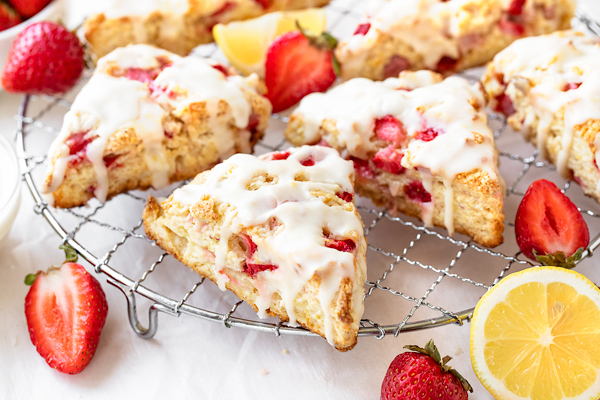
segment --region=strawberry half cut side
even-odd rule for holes
[[[516,214],[515,229],[517,243],[524,255],[533,260],[537,260],[545,264],[567,267],[572,267],[581,255],[581,251],[589,245],[589,231],[586,223],[578,209],[564,193],[553,183],[544,179],[540,179],[532,183],[523,197]]]
[[[73,262],[67,262],[59,267],[52,267],[46,272],[39,272],[26,278],[26,283],[35,279],[25,299],[25,313],[31,340],[40,355],[45,359],[49,366],[63,373],[76,374],[80,372],[88,365],[95,353],[107,315],[108,307],[105,295],[99,282],[80,265]]]
[[[265,69],[265,81],[267,88],[267,97],[272,103],[274,113],[280,112],[296,104],[305,96],[314,92],[322,92],[328,89],[336,79],[336,65],[333,54],[333,50],[337,44],[337,40],[325,32],[318,36],[313,36],[309,33],[302,31],[293,31],[279,36],[270,46],[267,51]]]

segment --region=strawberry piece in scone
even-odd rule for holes
[[[244,78],[213,61],[194,57],[180,57],[172,53],[146,45],[133,45],[116,50],[100,60],[94,74],[78,95],[65,118],[61,131],[49,150],[49,165],[43,189],[49,203],[57,207],[71,207],[84,205],[92,196],[102,201],[127,190],[164,187],[171,182],[190,178],[237,152],[250,152],[265,130],[271,110],[270,102],[263,97],[264,87],[256,75]]]
[[[375,203],[422,219],[427,227],[434,225],[446,228],[451,234],[455,231],[471,236],[478,243],[491,247],[502,243],[503,223],[503,182],[497,167],[498,156],[492,133],[487,125],[486,100],[479,86],[469,84],[465,79],[453,77],[442,80],[440,75],[429,71],[402,72],[399,78],[390,78],[382,82],[376,82],[363,78],[357,78],[342,84],[323,94],[312,94],[303,99],[291,116],[285,135],[294,145],[326,143],[353,161],[356,169],[357,192],[371,198]]]
[[[255,309],[260,317],[277,316],[291,325],[299,324],[324,337],[341,352],[355,347],[363,306],[364,285],[366,277],[366,246],[361,219],[352,201],[354,173],[352,162],[344,160],[334,149],[320,146],[304,146],[258,157],[242,154],[236,154],[210,170],[200,174],[187,185],[175,191],[167,200],[160,201],[150,196],[144,211],[144,227],[147,235],[162,248],[199,273],[217,283],[222,290],[229,289]]]

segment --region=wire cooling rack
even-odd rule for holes
[[[356,201],[363,219],[368,243],[368,275],[365,298],[365,314],[360,324],[359,335],[381,338],[387,335],[451,324],[461,324],[469,319],[480,296],[507,274],[534,265],[520,254],[514,238],[514,215],[525,190],[535,179],[544,178],[554,181],[574,200],[587,222],[593,239],[581,263],[590,262],[593,251],[600,245],[600,208],[596,202],[585,196],[577,185],[560,177],[553,166],[540,158],[537,150],[508,128],[504,118],[492,113],[489,117],[501,155],[501,173],[506,182],[505,216],[505,243],[494,249],[483,248],[460,234],[450,238],[443,229],[425,228],[419,220],[393,215],[385,209],[374,207],[369,200],[357,197]],[[78,90],[74,89],[65,98],[28,96],[23,98],[17,118],[17,144],[22,174],[35,202],[34,211],[46,219],[62,240],[75,248],[94,268],[97,273],[105,275],[108,282],[121,290],[126,297],[130,324],[137,334],[145,338],[152,338],[157,331],[159,311],[176,317],[186,314],[232,327],[240,327],[277,334],[315,335],[304,328],[293,327],[274,319],[258,320],[251,308],[228,292],[222,292],[153,244],[143,232],[141,215],[147,196],[167,196],[176,186],[159,191],[140,192],[136,191],[122,194],[105,203],[92,200],[87,207],[71,209],[54,209],[45,202],[38,190],[43,179],[47,148],[59,130],[61,120]],[[351,33],[359,19],[358,8],[362,0],[334,0],[327,8],[329,28],[335,36],[344,37]],[[257,153],[287,148],[282,134],[287,119],[286,115],[274,115],[266,135],[256,146]],[[213,44],[199,48],[199,54],[227,61]],[[138,316],[137,307],[141,300],[148,304],[148,320],[144,327]],[[578,19],[593,29],[598,26],[581,14]],[[462,75],[473,81],[477,80],[477,70]],[[600,279],[593,271],[587,274],[591,279]]]

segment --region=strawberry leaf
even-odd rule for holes
[[[74,248],[67,244],[61,244],[58,248],[64,250],[65,254],[65,261],[63,262],[76,262],[78,258],[78,254],[76,250]]]
[[[37,271],[39,272],[28,274],[25,278],[24,283],[29,286],[33,285],[33,284],[39,275],[40,275],[41,271]]]
[[[544,255],[537,254],[537,252],[534,248],[533,252],[538,262],[539,262],[543,265],[550,266],[555,266],[570,269],[575,267],[577,262],[581,259],[584,249],[583,247],[580,247],[575,253],[568,257],[562,252],[558,251],[553,254],[548,253]]]

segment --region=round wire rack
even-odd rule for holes
[[[583,256],[582,262],[589,261],[594,251],[600,244],[600,217],[598,204],[584,195],[578,185],[560,177],[554,166],[541,159],[537,150],[509,128],[503,117],[490,112],[489,118],[500,152],[501,162],[500,171],[506,182],[505,215],[505,243],[493,250],[479,246],[460,234],[450,238],[443,229],[425,227],[416,219],[395,215],[384,209],[373,206],[369,200],[357,197],[357,204],[365,225],[365,234],[369,243],[367,256],[369,266],[365,297],[365,314],[360,323],[359,336],[382,338],[386,335],[453,324],[461,324],[470,318],[478,298],[508,273],[533,266],[531,262],[522,257],[514,239],[513,224],[516,209],[528,184],[539,178],[550,179],[559,185],[577,205],[587,222],[593,239]],[[143,338],[152,338],[157,331],[158,311],[174,316],[185,314],[220,323],[227,327],[240,327],[277,334],[316,335],[303,328],[291,326],[274,319],[258,320],[252,309],[232,294],[220,291],[156,246],[143,232],[141,215],[148,193],[137,191],[122,194],[105,203],[92,200],[88,206],[71,209],[55,209],[47,204],[38,190],[43,179],[47,148],[59,131],[57,123],[69,108],[78,88],[62,98],[45,96],[24,96],[17,117],[16,142],[22,176],[34,199],[34,211],[45,219],[58,234],[63,242],[70,245],[113,285],[122,291],[127,301],[129,321],[134,331]],[[349,34],[360,18],[356,10],[361,0],[333,0],[327,8],[330,32],[339,37]],[[282,133],[288,118],[282,114],[273,116],[266,135],[255,147],[256,154],[282,149],[287,146]],[[212,57],[222,62],[227,61],[214,44],[200,47],[199,55]],[[140,298],[149,304],[147,326],[139,321],[137,309]],[[578,19],[596,33],[600,33],[599,26],[584,15],[578,15]],[[167,196],[177,185],[159,191],[149,190],[153,196]],[[477,82],[477,70],[460,75]],[[456,312],[447,308],[450,298]]]

